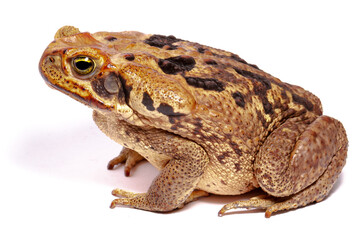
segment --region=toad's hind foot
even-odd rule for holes
[[[218,214],[220,217],[225,215],[227,211],[234,209],[244,208],[247,209],[267,209],[275,204],[276,204],[276,202],[273,198],[255,197],[248,200],[241,201],[237,201],[227,204],[220,210]],[[268,216],[265,217],[270,217],[271,214]]]
[[[107,168],[110,170],[114,169],[116,166],[120,164],[125,162],[125,167],[124,172],[125,176],[130,176],[130,172],[133,167],[139,162],[143,160],[145,160],[142,156],[133,150],[127,148],[123,148],[119,155],[113,159],[109,162]]]
[[[270,197],[266,198],[257,198],[257,197],[242,201],[237,201],[227,204],[220,210],[218,214],[220,217],[225,215],[227,211],[234,209],[242,208],[249,209],[265,209],[265,216],[266,218],[270,218],[272,214],[272,213],[277,212],[283,210],[287,210],[294,209],[298,207],[299,207],[297,202],[293,201],[292,199],[283,201],[284,202],[277,202],[276,198]]]
[[[303,201],[304,197],[308,191],[305,191],[305,193],[296,195],[292,197],[286,198],[277,198],[270,196],[265,197],[267,198],[261,198],[257,197],[249,199],[250,200],[237,201],[227,204],[220,210],[218,214],[220,217],[225,215],[229,210],[242,208],[249,209],[262,209],[266,210],[265,215],[266,218],[270,218],[273,213],[281,211],[295,209],[307,205],[312,201]],[[317,201],[322,201],[320,200],[314,200]]]

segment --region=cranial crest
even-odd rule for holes
[[[64,37],[66,37],[74,35],[80,33],[79,29],[72,26],[65,26],[61,28],[56,32],[56,33],[54,37],[56,39]]]

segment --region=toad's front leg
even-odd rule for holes
[[[161,171],[161,172],[155,179],[148,190],[148,192],[143,194],[137,194],[131,193],[121,190],[114,190],[113,194],[124,197],[117,199],[112,202],[111,207],[125,205],[136,208],[146,210],[163,212],[170,211],[183,206],[183,205],[192,195],[198,183],[208,161],[205,151],[198,145],[190,141],[178,137],[174,137],[169,142],[168,140],[163,142],[163,148],[173,157]],[[158,148],[157,144],[153,144],[154,149]]]
[[[138,194],[117,189],[113,191],[113,194],[120,197],[112,202],[111,207],[126,205],[135,208],[152,211],[165,212],[180,208],[186,203],[199,196],[205,195],[205,192],[199,195],[199,191],[194,191],[202,175],[209,160],[207,154],[201,146],[191,141],[163,130],[152,128],[143,129],[136,126],[130,125],[124,121],[94,112],[94,119],[100,129],[117,142],[126,144],[128,148],[132,149],[148,159],[149,162],[161,169],[160,173],[154,180],[147,192]],[[158,159],[161,158],[163,159],[159,164]]]

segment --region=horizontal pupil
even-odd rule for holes
[[[75,63],[76,67],[77,69],[78,67],[78,69],[83,71],[88,69],[92,67],[92,63],[91,62],[83,61],[79,61]]]

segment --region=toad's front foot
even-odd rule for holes
[[[123,148],[119,155],[113,159],[109,162],[107,168],[110,170],[114,169],[116,166],[120,164],[125,162],[125,167],[124,172],[125,176],[130,176],[130,172],[133,167],[139,162],[145,159],[139,154],[133,150],[127,148]]]

